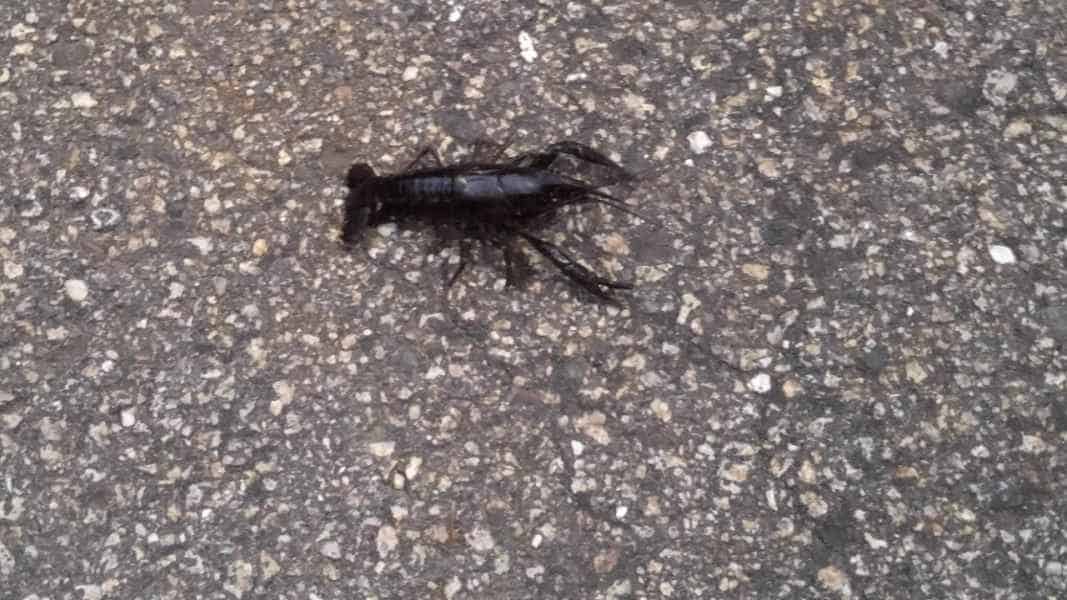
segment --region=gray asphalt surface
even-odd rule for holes
[[[0,474],[0,597],[21,600],[135,598],[1058,598],[1067,594],[1067,241],[1067,15],[1062,1],[645,2],[196,2],[14,2],[0,7]],[[665,226],[596,208],[570,213],[546,233],[598,271],[638,283],[617,308],[593,301],[531,252],[524,285],[506,289],[500,254],[488,249],[448,293],[441,284],[460,256],[454,244],[428,255],[436,236],[425,229],[381,227],[348,253],[336,242],[346,166],[357,160],[391,173],[430,143],[449,161],[462,157],[476,138],[510,139],[515,153],[567,138],[591,144],[643,175],[639,185],[615,191]]]

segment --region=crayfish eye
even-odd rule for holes
[[[360,186],[366,180],[375,176],[374,170],[367,163],[357,163],[352,165],[348,171],[346,178],[346,187],[353,188]]]

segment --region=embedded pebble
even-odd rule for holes
[[[3,267],[3,271],[6,278],[11,279],[16,279],[22,276],[23,272],[23,268],[21,264],[10,261],[5,261]]]
[[[380,442],[372,442],[367,445],[372,455],[380,458],[384,458],[392,455],[395,449],[395,442],[389,441],[384,441]]]
[[[4,575],[5,577],[10,576],[14,569],[16,563],[13,555],[3,542],[0,542],[0,575]]]
[[[462,583],[457,576],[453,576],[445,586],[444,593],[446,600],[452,600],[458,592],[462,590]]]
[[[398,538],[396,529],[389,525],[383,525],[378,531],[376,538],[377,551],[380,557],[384,559],[388,555],[395,549],[398,544]]]
[[[266,240],[259,238],[254,241],[252,249],[255,256],[259,257],[263,256],[268,252],[269,246]]]
[[[277,561],[271,556],[265,552],[260,552],[260,562],[261,572],[265,580],[269,580],[280,572],[281,568]]]
[[[1012,139],[1014,138],[1028,135],[1032,133],[1032,127],[1029,122],[1020,119],[1012,121],[1005,129],[1004,136],[1007,139]]]
[[[1000,70],[996,70],[989,73],[986,78],[983,88],[983,92],[986,98],[996,106],[1004,106],[1008,95],[1015,89],[1019,78],[1013,73]]]
[[[603,575],[612,572],[615,568],[621,555],[617,548],[612,547],[601,552],[594,556],[593,563],[593,570],[598,574]]]
[[[784,382],[782,386],[782,390],[785,397],[791,399],[796,397],[803,391],[803,387],[795,380],[790,379]]]
[[[800,495],[801,503],[805,505],[808,510],[808,514],[812,517],[820,517],[826,514],[829,510],[829,504],[820,496],[813,492],[805,492]]]
[[[749,466],[741,463],[737,463],[724,468],[721,470],[720,475],[723,479],[738,483],[747,481],[749,474]]]
[[[828,590],[840,593],[845,593],[849,584],[847,575],[836,566],[830,565],[819,570],[817,574],[817,578],[820,584]]]
[[[71,95],[71,102],[74,107],[79,108],[91,108],[97,106],[98,102],[94,99],[92,95],[87,92],[76,92]]]
[[[690,148],[692,152],[698,155],[704,154],[711,146],[712,142],[707,133],[703,131],[694,131],[687,136]]]
[[[331,559],[340,559],[342,555],[338,542],[332,540],[324,542],[320,548],[320,553],[324,556]]]
[[[675,25],[678,30],[686,33],[690,33],[696,30],[700,26],[700,21],[696,19],[690,18],[679,20]]]
[[[8,496],[6,502],[0,504],[0,521],[16,522],[20,520],[24,513],[25,509],[25,499],[20,496]]]
[[[780,172],[778,163],[775,159],[769,158],[765,158],[758,161],[757,167],[760,173],[769,178],[777,178],[780,176]]]
[[[1016,262],[1016,258],[1014,252],[1010,247],[1002,245],[991,245],[989,248],[989,253],[994,262],[998,264],[1012,264]]]
[[[21,424],[23,420],[22,414],[15,412],[0,415],[0,420],[6,430],[13,430]]]
[[[97,231],[106,231],[116,226],[122,217],[118,211],[108,208],[97,208],[90,212],[90,220],[93,225],[93,229]]]
[[[65,282],[64,287],[67,296],[72,300],[79,303],[83,302],[87,299],[88,293],[88,288],[85,282],[79,279],[72,279]]]
[[[201,237],[196,237],[190,238],[187,241],[196,247],[202,255],[210,254],[214,248],[214,244],[209,238]]]
[[[538,56],[538,52],[534,49],[534,43],[532,37],[524,31],[520,33],[518,38],[520,47],[520,52],[523,60],[529,63],[533,62]]]
[[[74,586],[75,589],[81,592],[81,600],[102,600],[104,593],[102,586],[95,584],[83,584]]]
[[[575,422],[576,428],[587,436],[593,439],[602,445],[608,444],[611,439],[610,435],[604,425],[606,421],[605,415],[598,411],[586,413],[578,417]]]
[[[671,410],[669,404],[658,398],[652,401],[651,406],[652,411],[662,422],[669,422],[671,419]]]
[[[495,541],[488,530],[481,528],[476,528],[465,536],[467,542],[476,552],[487,552],[495,547]]]
[[[682,294],[682,305],[679,310],[678,315],[675,322],[680,325],[685,325],[692,311],[701,306],[701,301],[693,295],[689,293]]]
[[[269,406],[271,414],[275,416],[280,415],[284,408],[290,404],[293,400],[295,391],[292,385],[287,381],[276,381],[272,386],[277,398],[271,401]]]
[[[928,375],[922,365],[918,361],[912,360],[906,363],[905,370],[907,376],[914,384],[921,384],[927,379]]]
[[[241,560],[237,560],[229,566],[229,570],[230,580],[223,585],[224,589],[238,598],[242,598],[244,594],[248,592],[252,589],[254,582],[254,568],[251,563]]]
[[[633,591],[633,587],[629,579],[625,579],[615,582],[607,589],[604,597],[610,600],[629,598]]]
[[[655,112],[655,106],[648,101],[644,96],[630,92],[628,92],[622,97],[623,105],[635,115],[641,118],[648,114]]]
[[[758,281],[765,281],[768,277],[769,273],[769,269],[766,265],[755,263],[747,263],[742,266],[742,271],[749,277]]]
[[[758,373],[747,382],[748,389],[756,393],[764,394],[770,391],[772,387],[771,377],[766,373]]]

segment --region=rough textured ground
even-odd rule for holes
[[[218,2],[17,2],[0,5],[0,592],[2,598],[1056,598],[1067,594],[1067,36],[1063,2],[828,0],[617,2]],[[645,176],[628,200],[667,224],[660,229],[619,213],[591,210],[563,219],[553,235],[601,271],[638,280],[620,310],[591,301],[535,257],[525,287],[505,290],[499,256],[490,252],[446,295],[441,286],[455,248],[427,256],[432,233],[383,227],[348,254],[335,242],[344,169],[353,159],[396,170],[425,142],[459,158],[476,137],[510,137],[518,151],[566,138],[591,143]]]

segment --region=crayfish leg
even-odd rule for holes
[[[460,261],[458,266],[451,276],[450,276],[445,285],[446,290],[451,288],[465,270],[472,259],[472,255],[470,242],[465,239],[460,241]]]
[[[562,141],[547,146],[542,152],[527,154],[517,157],[512,161],[515,164],[537,169],[548,169],[564,154],[586,162],[608,168],[616,172],[621,180],[627,180],[633,177],[626,169],[603,154],[587,145],[572,141]]]
[[[582,265],[557,245],[524,232],[518,230],[517,234],[524,239],[540,254],[555,265],[564,275],[595,296],[607,301],[617,304],[617,300],[602,288],[615,289],[632,289],[633,283],[615,281],[601,277]]]
[[[518,249],[513,238],[497,239],[497,243],[501,248],[505,264],[505,287],[510,287],[517,286],[527,274],[529,266],[524,255]]]
[[[489,164],[498,163],[503,157],[512,142],[512,136],[509,135],[504,142],[500,143],[484,138],[478,138],[473,140],[469,157],[467,162],[474,163],[482,163]]]
[[[341,241],[347,246],[354,244],[358,237],[361,231],[367,227],[369,218],[369,207],[366,206],[356,189],[352,189],[346,199],[344,213],[345,213],[341,236]]]
[[[422,149],[408,165],[404,169],[404,171],[410,171],[427,156],[431,156],[434,160],[436,164],[435,167],[442,167],[443,163],[436,149],[432,146],[427,146]]]
[[[626,171],[623,167],[598,151],[587,145],[572,141],[563,141],[552,144],[545,149],[546,153],[556,156],[563,155],[569,155],[584,161],[599,165],[620,171]]]

